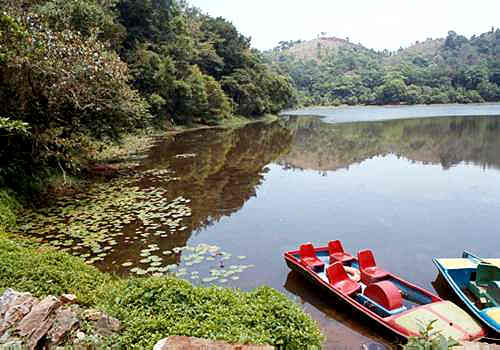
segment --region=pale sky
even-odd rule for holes
[[[344,38],[349,37],[351,42],[360,43],[369,48],[396,50],[400,47],[406,47],[418,40],[423,41],[427,38],[445,37],[450,29],[468,37],[488,31],[493,27],[500,28],[500,0],[300,0],[187,0],[190,4],[199,8],[213,16],[221,16],[232,22],[243,34],[252,38],[252,46],[261,50],[273,48],[282,40],[307,40],[315,38],[323,31],[329,36]]]

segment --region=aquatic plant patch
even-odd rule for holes
[[[143,187],[139,186],[141,181],[149,183],[159,182],[166,183],[176,180],[168,170],[154,170],[123,177],[111,181],[92,185],[87,192],[59,198],[50,207],[24,210],[19,220],[19,233],[37,237],[41,243],[49,245],[82,257],[90,264],[103,261],[107,257],[115,252],[115,247],[121,242],[139,241],[146,244],[151,237],[167,237],[187,228],[182,221],[191,215],[191,209],[186,205],[191,201],[181,196],[170,199],[165,188],[153,186]],[[129,237],[130,228],[135,228],[135,236]]]
[[[220,247],[203,244],[192,246],[171,247],[171,243],[179,234],[188,229],[186,221],[191,215],[190,200],[181,196],[169,199],[167,183],[178,180],[170,169],[153,169],[115,179],[107,183],[98,183],[91,186],[86,192],[71,196],[60,197],[49,207],[23,211],[18,230],[23,234],[35,237],[44,245],[56,248],[82,258],[89,264],[96,264],[101,268],[124,274],[159,276],[171,275],[191,281],[197,284],[218,284],[222,285],[239,280],[239,275],[254,265],[242,264],[246,256],[234,257],[231,253],[222,251]],[[170,249],[161,249],[162,244],[167,244]]]
[[[231,280],[234,281],[239,280],[239,274],[250,268],[254,267],[254,265],[250,265],[236,264],[246,258],[245,256],[232,257],[232,254],[222,251],[220,247],[214,245],[202,244],[195,246],[174,247],[172,250],[168,250],[158,253],[160,249],[157,244],[151,244],[140,252],[139,266],[129,261],[122,264],[123,267],[131,268],[129,271],[138,275],[144,275],[149,274],[155,276],[173,275],[180,278],[190,280],[194,283],[215,284],[225,284]],[[168,264],[165,260],[165,258],[174,255],[179,257],[179,262],[174,264]]]

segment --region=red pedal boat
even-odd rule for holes
[[[485,331],[480,324],[459,307],[449,301],[445,301],[428,291],[410,283],[378,266],[371,251],[367,250],[359,251],[356,258],[344,250],[339,240],[329,242],[328,246],[316,248],[310,243],[302,244],[298,250],[284,253],[288,267],[300,273],[315,284],[329,292],[334,297],[347,303],[353,308],[366,315],[396,334],[404,338],[418,335],[421,329],[434,320],[433,329],[446,337],[450,337],[456,340],[476,340],[481,338],[485,335]]]

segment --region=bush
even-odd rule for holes
[[[9,191],[0,189],[0,231],[10,227],[14,226],[16,222],[16,212],[19,208],[19,204]]]
[[[320,348],[322,337],[316,324],[298,306],[281,294],[268,287],[262,287],[250,292],[213,287],[208,288],[196,287],[185,281],[174,278],[159,278],[155,277],[122,279],[113,277],[85,264],[81,259],[50,249],[40,249],[35,242],[11,237],[4,233],[0,233],[0,290],[7,287],[29,292],[40,298],[48,294],[75,293],[81,304],[98,308],[121,320],[124,328],[121,333],[107,340],[107,345],[125,349],[151,349],[156,342],[162,338],[175,335],[193,336],[242,343],[256,343],[282,346],[287,349],[303,349],[311,346]]]
[[[71,293],[76,294],[80,303],[87,305],[95,304],[100,296],[99,291],[103,284],[110,282],[110,277],[87,265],[81,260],[64,253],[49,249],[37,248],[35,242],[27,240],[12,240],[6,233],[0,233],[0,289],[11,288],[21,291],[27,291],[39,297],[45,296],[49,294],[58,295],[65,293]]]
[[[116,285],[109,293],[110,297],[104,300],[103,307],[106,311],[124,321],[126,330],[114,343],[118,342],[122,348],[151,349],[155,342],[166,336],[175,335],[193,336],[202,338],[224,340],[229,342],[271,344],[277,346],[283,346],[287,349],[304,349],[309,345],[320,346],[321,336],[316,324],[296,305],[279,293],[268,287],[262,287],[250,292],[245,292],[215,287],[204,288],[196,287],[185,281],[173,278],[133,278]]]

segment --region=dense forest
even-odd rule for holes
[[[298,41],[281,42],[279,46],[265,53],[266,58],[276,71],[290,76],[300,93],[300,101],[301,105],[378,104],[395,104],[468,103],[500,100],[500,29],[493,29],[489,32],[467,38],[451,30],[445,39],[429,39],[423,42],[418,42],[406,49],[401,49],[396,52],[384,51],[378,52],[342,39],[321,37],[308,42]]]
[[[79,159],[95,148],[95,140],[116,140],[124,133],[151,126],[160,127],[183,124],[216,124],[234,115],[253,117],[276,112],[295,103],[295,90],[289,79],[272,71],[263,61],[260,53],[250,47],[250,39],[240,34],[231,23],[221,18],[213,18],[190,6],[185,1],[137,0],[3,0],[0,5],[0,99],[3,108],[0,117],[0,187],[27,187],[19,181],[38,176],[47,169],[74,172],[81,166]]]

